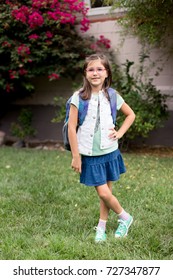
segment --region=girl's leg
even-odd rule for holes
[[[106,239],[106,232],[105,234],[106,229],[106,225],[107,221],[110,208],[105,204],[104,199],[103,201],[101,197],[100,200],[100,218],[97,226],[97,230],[95,238],[95,241],[98,242],[105,241]],[[107,185],[111,193],[112,193],[112,183],[111,181],[107,183]]]
[[[110,182],[107,183],[109,184],[106,184],[99,186],[96,187],[96,190],[100,198],[101,203],[100,210],[100,215],[102,215],[102,217],[108,217],[109,209],[112,209],[115,213],[119,214],[121,213],[123,209],[120,204],[116,197],[112,194],[112,188],[108,187],[110,186]]]
[[[112,209],[117,215],[118,213],[119,221],[119,225],[116,231],[115,232],[115,237],[123,237],[127,235],[128,231],[129,228],[133,221],[133,217],[123,209],[118,200],[112,193],[112,192],[108,186],[110,184],[106,184],[96,187],[96,190],[102,202],[102,215],[108,216],[109,210],[110,209]]]
[[[112,195],[112,182],[109,181],[108,183],[102,186],[96,187],[96,189],[100,198],[100,217],[99,222],[97,226],[97,230],[95,238],[95,241],[98,242],[105,241],[106,239],[106,232],[105,234],[106,228],[106,224],[108,217],[109,211],[111,208],[114,212],[115,210],[114,208],[113,210],[111,204],[107,203],[107,200],[110,200],[111,197],[116,199],[112,202],[112,205],[118,205],[118,212],[119,210],[119,203],[117,199]],[[105,200],[104,196],[108,197]],[[103,195],[104,192],[107,195]],[[120,209],[121,211],[121,206]]]
[[[110,208],[107,206],[102,198],[100,198],[100,219],[106,221],[107,221],[109,213]],[[110,181],[108,182],[107,183],[108,187],[111,193],[112,193],[112,182]]]

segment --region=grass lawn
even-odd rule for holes
[[[97,224],[99,216],[99,200],[93,187],[87,187],[80,184],[78,174],[74,173],[70,166],[71,157],[69,152],[23,149],[18,149],[7,147],[0,147],[0,260],[27,260],[31,259],[44,260],[62,260],[66,259],[89,260],[118,260],[141,259],[172,260],[173,254],[173,157],[130,153],[123,154],[127,168],[127,172],[121,176],[120,180],[114,184],[113,192],[118,198],[124,208],[134,216],[134,223],[125,239],[114,239],[114,231],[117,225],[117,216],[111,211],[107,226],[107,242],[100,244],[95,244],[94,239],[95,233],[94,228]]]

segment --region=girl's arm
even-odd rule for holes
[[[124,102],[120,109],[126,117],[121,127],[120,127],[118,131],[114,130],[113,129],[110,135],[110,137],[116,139],[120,139],[126,132],[130,127],[134,121],[135,119],[135,115],[133,111],[128,104]]]
[[[78,148],[77,137],[76,130],[78,122],[78,111],[77,107],[72,104],[71,104],[70,108],[68,124],[68,135],[71,148],[72,156],[72,160],[71,167],[76,171],[80,173],[81,173],[81,159]]]

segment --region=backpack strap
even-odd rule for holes
[[[80,93],[79,95],[79,106],[78,115],[78,119],[79,125],[82,125],[86,116],[88,110],[89,100],[85,100],[81,98]]]
[[[68,121],[69,117],[70,106],[71,102],[72,96],[67,100],[66,105],[66,112],[65,121],[64,122],[66,123]]]
[[[79,101],[78,116],[78,124],[81,125],[82,125],[83,122],[86,116],[88,108],[89,102],[89,100],[86,100],[82,99],[80,95],[79,96]],[[72,96],[67,100],[66,105],[66,111],[65,124],[68,121],[69,117],[70,106],[72,98]]]
[[[117,97],[116,90],[115,90],[112,88],[108,88],[108,92],[110,103],[111,111],[111,113],[113,120],[114,125],[116,122],[117,106]]]

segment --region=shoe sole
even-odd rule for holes
[[[102,243],[106,241],[106,239],[104,240],[95,240],[95,243]]]
[[[105,239],[99,240],[95,240],[95,243],[98,243],[105,242],[107,238],[106,236]]]
[[[133,216],[128,227],[126,234],[123,236],[118,236],[114,235],[116,239],[117,238],[122,238],[127,236],[128,234],[129,229],[133,222]]]

